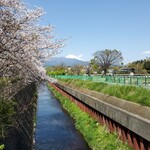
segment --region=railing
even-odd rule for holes
[[[150,87],[150,76],[137,76],[121,75],[116,75],[112,76],[106,75],[107,76],[97,75],[93,75],[89,76],[85,75],[58,75],[56,76],[55,77],[55,78],[70,79],[74,79],[89,80],[96,82],[104,82],[111,83],[124,84],[128,84],[141,86],[145,86]]]

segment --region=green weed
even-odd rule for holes
[[[69,79],[61,79],[61,81],[66,82],[68,85],[71,84],[77,87],[84,88],[86,89],[93,90],[106,94],[113,96],[129,101],[141,104],[141,105],[150,107],[150,89],[149,89],[142,87],[138,87],[130,85],[125,85],[109,84],[101,82],[83,81],[84,80],[74,79],[75,80]]]
[[[59,93],[51,87],[49,87],[53,92],[56,97],[57,98],[58,98],[63,106],[69,113],[71,117],[75,119],[75,126],[83,135],[85,139],[89,145],[93,150],[130,150],[130,148],[126,145],[128,144],[123,144],[122,141],[120,141],[115,133],[114,134],[110,134],[108,130],[107,130],[105,126],[100,126],[100,125],[97,121],[93,119],[86,113],[82,111],[81,110],[76,104],[72,102],[67,98],[64,97]]]

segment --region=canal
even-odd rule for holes
[[[37,122],[35,134],[35,150],[90,150],[90,149],[80,133],[76,130],[74,126],[74,122],[63,109],[59,102],[48,89],[46,85],[40,85],[38,91],[38,97],[37,116]]]

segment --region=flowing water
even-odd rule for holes
[[[90,149],[80,133],[76,130],[74,126],[74,122],[62,108],[60,104],[53,95],[48,89],[46,85],[40,85],[38,92],[38,99],[37,118],[37,122],[35,136],[35,150],[90,150]]]

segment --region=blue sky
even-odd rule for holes
[[[65,38],[69,37],[67,44],[62,50],[63,50],[58,56],[65,56],[71,55],[79,58],[85,60],[89,60],[93,58],[93,53],[98,50],[109,49],[116,49],[121,51],[123,55],[124,59],[124,63],[132,62],[133,61],[143,59],[150,56],[150,0],[92,0],[31,0],[22,0],[31,5],[38,6],[42,7],[46,13],[43,17],[43,22],[46,24],[51,24],[55,26],[55,30],[54,34],[59,38]]]

